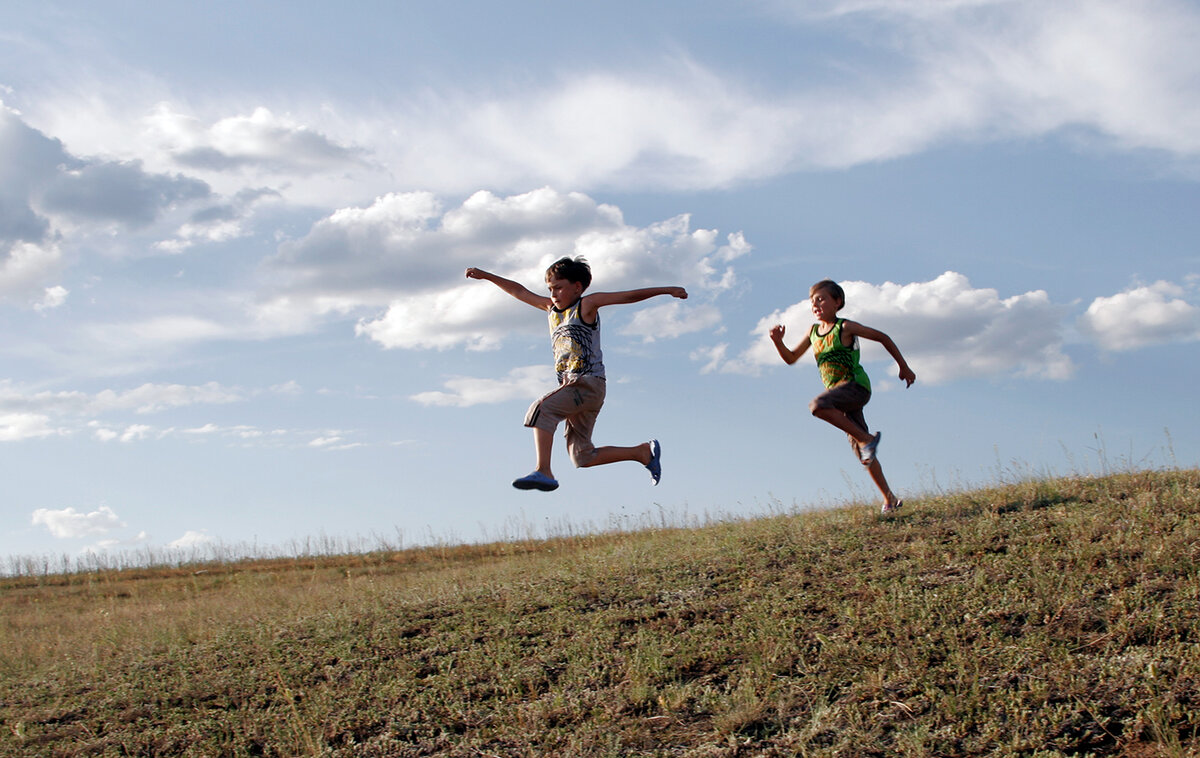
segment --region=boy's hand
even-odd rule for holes
[[[899,378],[906,382],[906,386],[910,387],[916,380],[916,374],[906,365],[899,370]]]
[[[681,287],[670,287],[667,294],[679,299],[688,299],[688,294],[685,288]]]
[[[784,336],[786,328],[782,325],[776,325],[770,329],[769,335],[771,340],[777,343],[781,342]]]
[[[473,267],[468,267],[465,272],[465,277],[471,279],[484,279],[485,272],[480,269]]]

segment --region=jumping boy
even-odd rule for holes
[[[466,278],[490,281],[515,298],[547,313],[559,387],[532,403],[523,424],[534,429],[536,465],[535,471],[512,482],[517,489],[551,491],[559,486],[551,471],[551,455],[554,431],[560,421],[565,421],[565,435],[569,454],[576,467],[588,467],[623,461],[638,461],[649,470],[655,486],[661,478],[661,448],[657,439],[631,447],[595,447],[591,439],[596,419],[605,399],[606,383],[600,340],[599,309],[604,306],[636,303],[662,294],[686,300],[688,294],[683,287],[658,287],[583,295],[591,282],[591,269],[585,259],[564,257],[550,266],[544,274],[550,297],[536,294],[518,283],[477,268],[466,268]]]
[[[884,497],[882,513],[898,510],[904,503],[890,489],[876,457],[876,450],[881,437],[880,433],[870,434],[862,410],[871,397],[870,381],[860,363],[859,337],[880,342],[899,366],[899,378],[911,386],[916,378],[892,339],[881,331],[836,316],[845,304],[844,290],[832,280],[822,280],[810,288],[811,310],[818,320],[795,348],[789,349],[782,343],[786,328],[780,324],[771,328],[769,335],[781,357],[788,365],[794,364],[811,346],[826,390],[815,398],[809,405],[812,415],[831,424],[846,433],[857,456]]]

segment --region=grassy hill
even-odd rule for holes
[[[0,580],[0,756],[184,755],[207,756],[580,756],[1195,755],[1200,751],[1200,470],[1035,481],[913,501],[896,517],[863,506],[702,527],[370,554]]]

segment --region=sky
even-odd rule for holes
[[[878,455],[894,491],[907,499],[1026,478],[1198,465],[1200,430],[1192,389],[1200,378],[1200,3],[1177,0],[781,0],[570,3],[548,2],[42,2],[6,6],[0,49],[0,548],[7,570],[38,557],[266,554],[332,544],[397,545],[521,538],[879,502],[840,432],[811,416],[807,403],[822,389],[812,357],[785,366],[766,336],[777,323],[795,343],[809,328],[808,286],[829,277],[846,289],[845,316],[891,335],[918,377],[905,389],[888,354],[868,342],[862,355],[875,389],[865,417],[883,435]],[[690,293],[601,310],[609,393],[594,435],[598,445],[662,441],[661,485],[635,462],[575,470],[556,436],[556,493],[518,492],[509,484],[535,464],[525,408],[555,385],[545,316],[463,271],[478,266],[543,292],[545,267],[563,255],[585,255],[594,270],[593,292],[678,284]]]

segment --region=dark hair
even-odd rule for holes
[[[553,278],[561,278],[574,283],[581,283],[585,291],[590,284],[592,276],[589,264],[582,255],[575,258],[564,257],[552,264],[546,271],[546,277],[548,281]]]
[[[843,288],[835,282],[829,279],[825,279],[814,284],[810,289],[810,299],[818,290],[827,290],[835,300],[841,303],[840,307],[845,307],[845,296]]]

